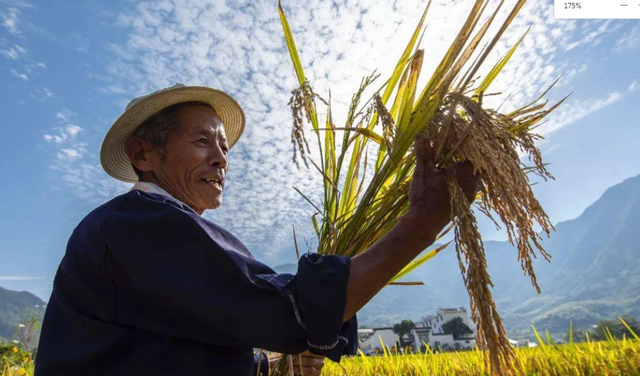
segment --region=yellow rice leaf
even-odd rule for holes
[[[522,122],[520,125],[508,130],[514,133],[519,132],[525,129],[533,127],[536,123],[545,117],[559,107],[570,95],[567,95],[562,99],[554,105],[547,110],[544,111],[540,114],[532,117],[526,121]]]
[[[381,96],[383,103],[387,102],[396,86],[397,83],[409,60],[416,42],[422,29],[427,14],[431,4],[431,0],[429,1],[417,26],[412,36],[396,66],[387,84],[383,95]]]
[[[465,22],[441,62],[435,70],[428,83],[421,93],[418,100],[418,104],[423,104],[430,100],[433,95],[438,91],[440,96],[446,92],[449,87],[442,87],[441,83],[445,81],[451,81],[458,73],[450,69],[454,64],[476,25],[488,2],[487,0],[476,0]]]
[[[355,143],[352,154],[345,181],[338,214],[339,217],[346,213],[351,213],[350,207],[355,207],[355,202],[353,199],[355,195],[357,186],[360,156],[362,137],[356,137]]]
[[[473,77],[497,43],[513,20],[524,5],[527,0],[518,0],[518,1],[512,10],[510,14],[492,40],[473,66],[468,73],[462,86],[464,88],[466,88]]]
[[[358,135],[364,136],[370,140],[374,142],[379,145],[383,142],[382,136],[381,136],[375,132],[366,128],[353,127],[351,128],[336,127],[332,130],[348,130],[359,134],[353,136],[348,142],[350,145]],[[319,128],[319,130],[326,130],[330,128]]]
[[[559,81],[562,77],[562,75],[560,75],[540,96],[530,103],[507,114],[507,116],[514,117],[520,116],[524,112],[530,112],[529,109],[532,106],[544,97]]]
[[[463,53],[452,69],[453,72],[457,72],[461,71],[462,67],[466,64],[477,48],[479,44],[484,37],[487,31],[497,15],[503,4],[505,0],[502,0],[494,12],[481,28],[476,34]],[[464,88],[459,85],[456,91],[460,92],[464,92]],[[466,81],[466,73],[459,82],[461,83]]]
[[[334,219],[336,213],[335,204],[337,193],[337,189],[333,189],[332,185],[336,185],[336,156],[334,128],[332,122],[331,101],[329,101],[327,112],[325,139],[324,142],[325,147],[324,151],[325,155],[324,166],[325,171],[323,173],[329,180],[324,182],[325,186],[325,210],[327,210],[326,217]]]
[[[282,6],[281,0],[279,0],[278,5],[279,13],[284,34],[286,43],[288,47],[289,52],[300,86],[305,82],[305,76],[296,46],[294,39],[292,34]]]
[[[440,252],[445,249],[449,245],[450,245],[452,241],[450,241],[429,252],[426,254],[413,261],[404,268],[394,277],[393,277],[389,283],[397,282],[397,281],[405,276],[434,257]]]
[[[409,139],[413,140],[415,134],[408,129],[411,122],[415,98],[416,90],[420,72],[422,65],[424,54],[423,50],[419,50],[415,55],[411,63],[411,69],[406,89],[403,96],[398,116],[398,120],[396,129],[398,136],[395,141],[401,143]],[[400,161],[406,152],[406,149],[398,149],[395,144],[391,153],[391,160],[394,165],[398,166]]]
[[[536,338],[538,341],[541,348],[545,348],[546,346],[545,342],[542,339],[540,335],[534,326],[532,324],[532,329]]]
[[[420,20],[414,32],[398,62],[391,76],[385,85],[385,90],[381,97],[383,103],[386,104],[391,95],[395,89],[402,74],[412,57],[412,53],[418,39],[431,4],[431,0],[429,0]],[[378,114],[377,113],[372,116],[371,121],[367,128],[372,129],[378,118]]]
[[[529,31],[530,27],[518,41],[499,61],[491,70],[484,79],[476,90],[474,94],[477,95],[481,92],[486,92],[488,88],[502,70],[507,63],[513,55]]]
[[[619,317],[620,320],[623,324],[636,340],[640,341],[640,336],[634,332],[631,328],[625,321],[622,317]]]
[[[306,80],[296,45],[283,9],[282,6],[281,0],[279,0],[278,5],[279,13],[288,50],[300,85],[302,86]],[[315,103],[311,107],[311,122],[314,130],[317,134],[319,127],[315,107]]]

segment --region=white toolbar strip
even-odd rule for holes
[[[558,0],[554,0],[555,4],[555,18],[560,19],[640,19],[640,0],[581,0],[570,2]]]

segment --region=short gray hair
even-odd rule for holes
[[[168,139],[171,134],[179,129],[180,125],[178,115],[181,108],[188,106],[197,105],[211,107],[209,104],[202,102],[185,102],[170,106],[158,112],[146,120],[135,130],[131,137],[138,137],[151,143],[154,147],[158,149],[161,158],[163,159],[165,155],[165,147]],[[141,182],[142,179],[142,171],[132,164],[133,169]]]

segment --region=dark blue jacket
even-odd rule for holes
[[[343,324],[349,263],[347,257],[310,254],[301,257],[296,275],[275,273],[271,268],[255,260],[243,244],[228,231],[198,215],[182,203],[162,195],[133,190],[100,206],[84,218],[73,232],[55,278],[53,290],[45,315],[36,361],[36,376],[107,375],[190,375],[250,376],[255,374],[253,347],[284,353],[298,353],[308,349],[338,361],[343,354],[355,354],[357,343],[357,325],[355,317]]]

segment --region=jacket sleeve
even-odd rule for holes
[[[221,346],[245,346],[292,354],[308,349],[338,361],[342,355],[355,353],[357,343],[357,325],[355,317],[343,324],[342,320],[346,299],[346,285],[349,273],[349,261],[348,257],[311,254],[301,257],[296,275],[275,273],[271,268],[255,260],[243,244],[229,232],[195,214],[146,194],[131,194],[103,223],[102,234],[107,247],[104,259],[105,267],[116,289],[115,317],[118,324]]]

